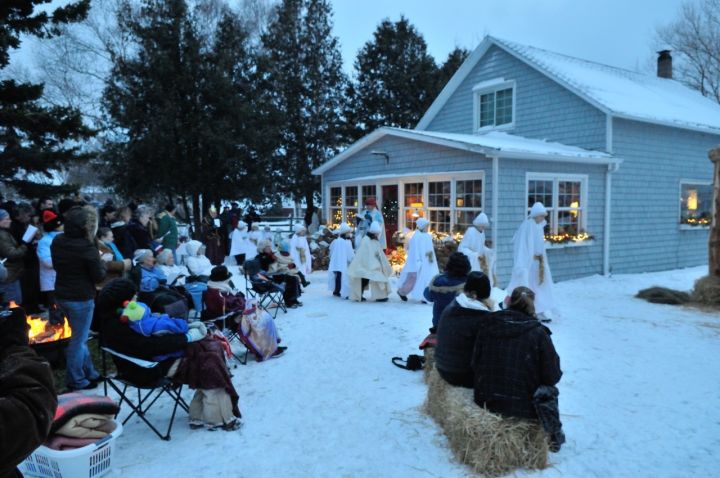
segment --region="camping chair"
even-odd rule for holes
[[[247,292],[249,297],[258,299],[258,305],[266,310],[273,309],[272,315],[275,320],[279,309],[283,310],[286,314],[287,312],[283,296],[283,291],[272,287],[264,283],[251,280],[254,275],[261,271],[260,265],[258,259],[252,259],[244,263],[243,270],[245,278]]]
[[[182,407],[185,411],[189,412],[189,406],[181,396],[183,385],[175,386],[170,378],[163,376],[154,383],[150,384],[139,384],[133,382],[119,373],[114,376],[108,374],[106,354],[110,354],[114,360],[125,360],[134,366],[146,369],[150,369],[158,366],[160,362],[152,362],[125,355],[105,346],[101,346],[102,354],[102,364],[105,396],[107,395],[108,385],[119,395],[121,408],[124,401],[132,410],[122,423],[124,425],[136,414],[158,437],[164,440],[170,440],[170,435],[176,414],[178,406]],[[169,423],[164,435],[158,429],[145,415],[161,396],[166,394],[172,399],[173,405]],[[137,392],[137,399],[135,400],[134,394],[128,392],[128,388],[135,388]]]
[[[239,331],[239,323],[234,327],[225,327],[225,319],[238,315],[239,312],[235,311],[230,312],[223,315],[217,315],[204,308],[201,314],[201,319],[209,329],[216,329],[223,333],[229,344],[236,340],[242,344],[245,348],[245,353],[239,355],[231,350],[232,355],[240,364],[245,365],[247,364],[248,355],[251,350],[247,342],[243,340]]]

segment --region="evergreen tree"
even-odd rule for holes
[[[81,115],[76,109],[61,107],[46,107],[39,100],[43,93],[43,84],[21,83],[7,77],[0,82],[0,180],[27,197],[64,193],[78,188],[72,185],[55,186],[35,181],[33,177],[44,176],[51,177],[49,171],[86,158],[78,143],[90,137],[93,132],[83,125]],[[51,14],[33,12],[36,5],[47,3],[47,0],[3,0],[0,4],[0,74],[9,64],[9,51],[20,46],[22,34],[43,38],[50,38],[60,34],[62,25],[81,20],[87,15],[90,0],[80,0],[54,10]]]
[[[275,17],[262,37],[265,54],[262,63],[275,108],[284,118],[277,149],[278,166],[284,177],[279,184],[281,192],[291,195],[296,200],[305,199],[307,206],[306,223],[315,209],[314,200],[319,187],[319,180],[310,172],[333,155],[342,141],[341,129],[346,79],[342,71],[342,64],[338,41],[332,34],[331,9],[328,0],[283,0],[276,8]]]
[[[353,139],[357,139],[381,126],[391,126],[412,129],[435,98],[437,90],[437,67],[433,58],[428,54],[426,44],[423,38],[404,16],[394,23],[387,19],[380,24],[373,35],[373,39],[365,44],[355,60],[356,80],[349,93],[352,97],[349,115]]]
[[[440,93],[447,83],[456,72],[468,56],[469,55],[469,51],[463,48],[457,47],[452,51],[451,51],[442,66],[438,69],[437,74],[436,92],[433,96],[433,100]]]

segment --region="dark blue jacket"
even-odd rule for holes
[[[438,324],[439,318],[446,306],[452,302],[455,297],[463,291],[467,276],[460,277],[450,276],[445,272],[434,277],[424,291],[424,296],[426,300],[433,303],[433,317],[432,319],[433,327],[436,328]]]

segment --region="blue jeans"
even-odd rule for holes
[[[94,367],[87,344],[88,337],[94,310],[94,301],[68,301],[58,300],[58,304],[67,317],[72,330],[72,334],[66,352],[66,386],[71,389],[81,389],[89,385],[90,381],[97,379],[100,375]]]
[[[0,293],[3,297],[3,301],[6,302],[13,300],[19,305],[23,304],[22,303],[22,295],[20,283],[20,279],[10,282],[0,283]]]

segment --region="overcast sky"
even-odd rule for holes
[[[403,13],[424,37],[430,52],[437,61],[442,61],[456,45],[473,50],[486,34],[622,68],[646,70],[654,59],[654,35],[656,27],[673,21],[677,16],[682,0],[331,0],[334,10],[335,32],[341,42],[346,71],[351,72],[355,56],[383,18],[398,20]]]
[[[346,73],[351,73],[355,56],[364,43],[371,39],[372,33],[384,17],[396,22],[403,13],[424,37],[431,55],[440,63],[456,45],[473,50],[486,34],[490,34],[501,38],[619,67],[645,71],[654,65],[654,34],[657,26],[667,24],[677,17],[682,0],[331,0],[334,12],[334,31],[340,41]],[[31,49],[26,47],[19,55],[12,55],[24,63],[29,60]],[[65,4],[69,0],[52,0],[51,5]],[[230,5],[237,4],[239,0],[229,0]]]

